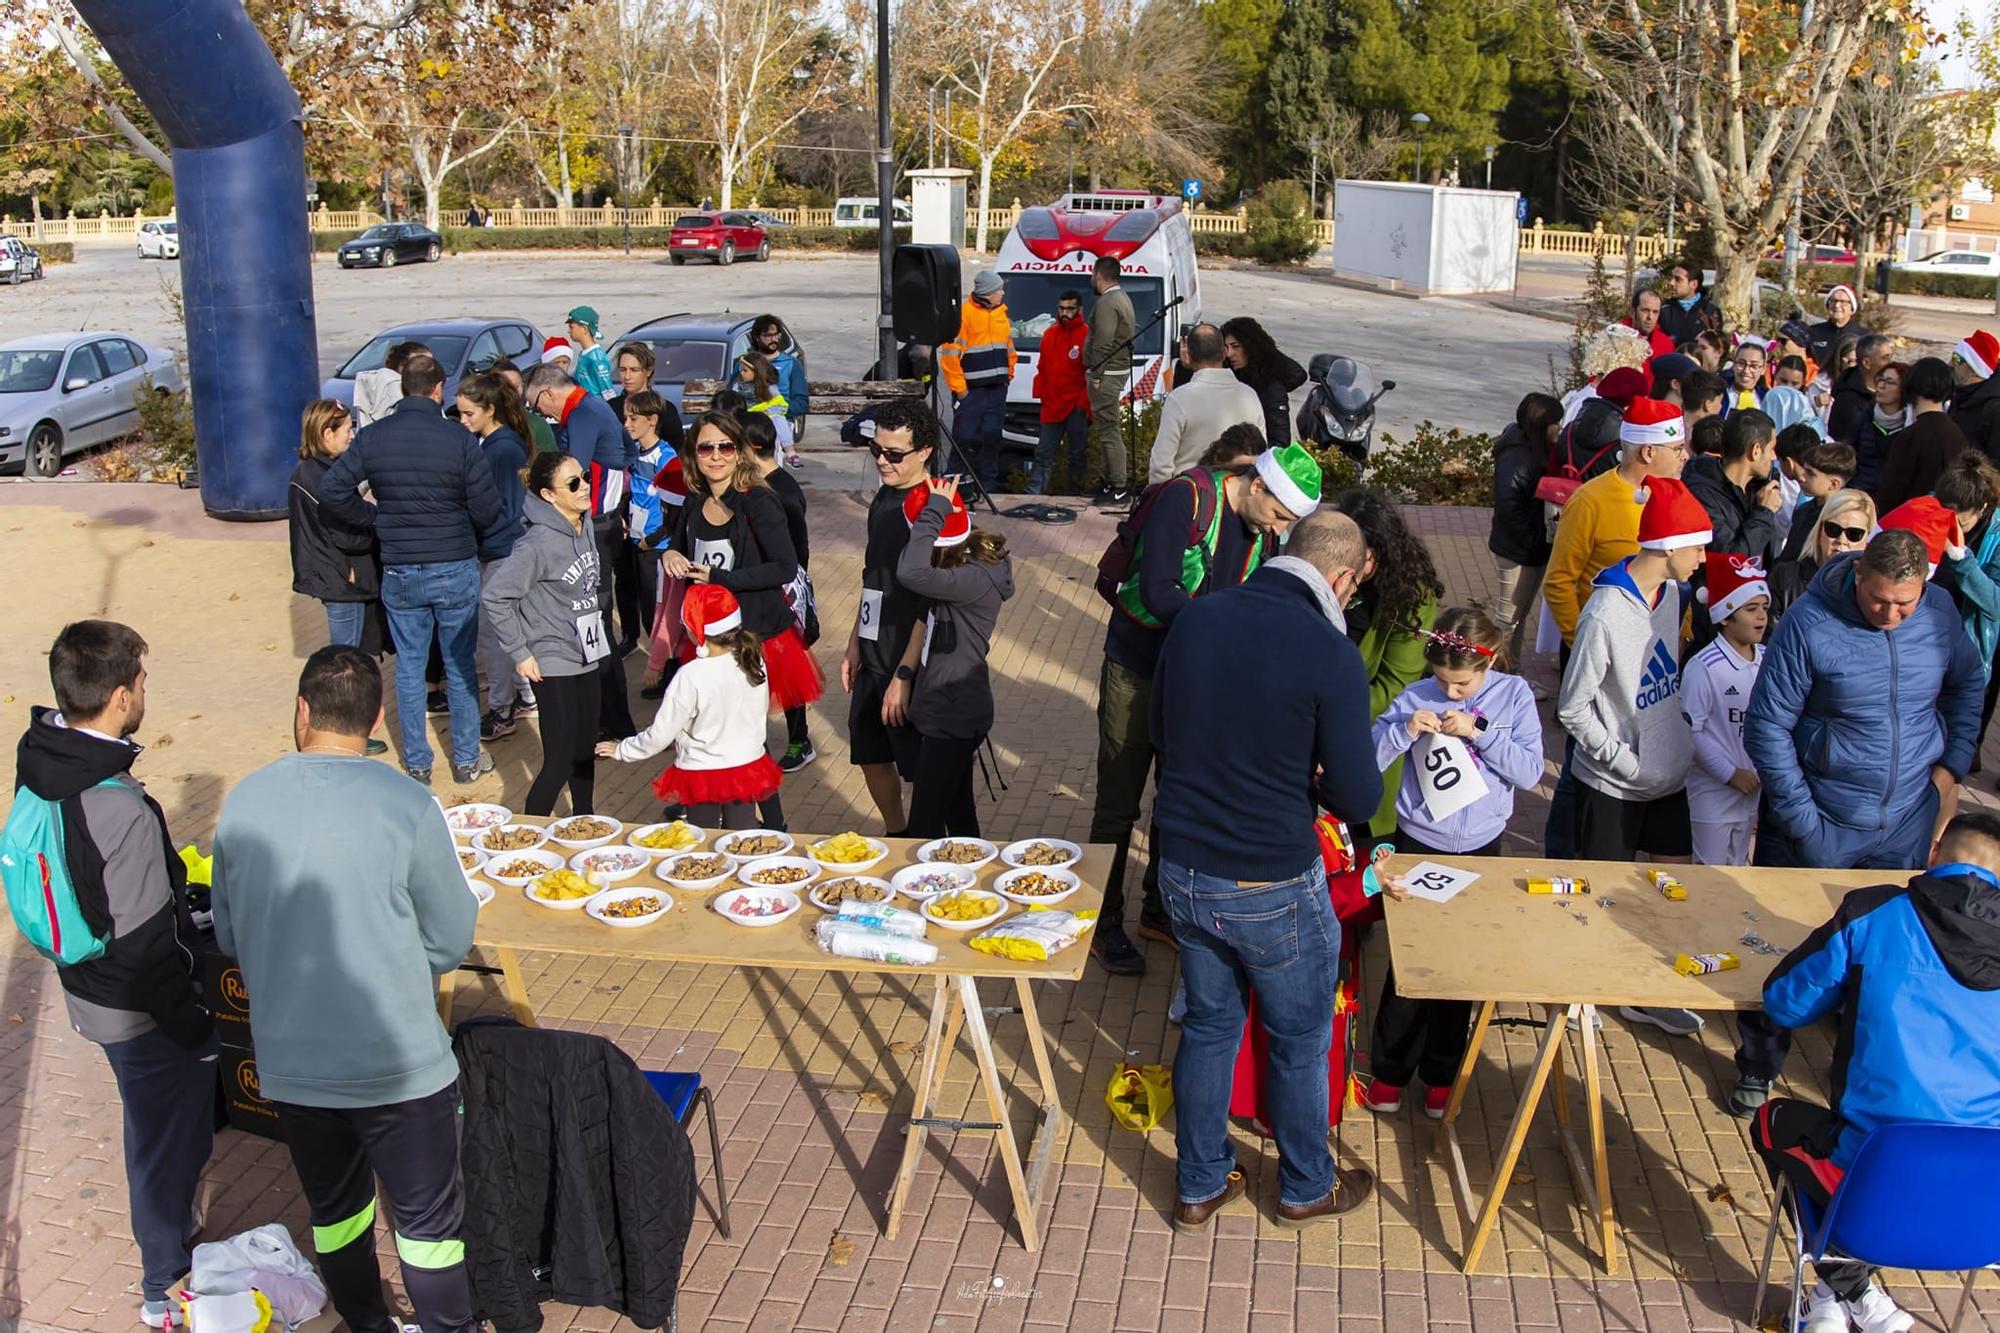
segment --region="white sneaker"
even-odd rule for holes
[[[1688,1010],[1675,1008],[1619,1006],[1619,1015],[1629,1022],[1651,1024],[1674,1036],[1693,1036],[1704,1028],[1705,1020]]]
[[[1849,1333],[1848,1307],[1831,1290],[1824,1282],[1817,1282],[1806,1294],[1801,1312],[1800,1333]]]
[[[1905,1333],[1915,1327],[1915,1320],[1909,1313],[1900,1308],[1882,1287],[1872,1285],[1859,1301],[1843,1302],[1847,1315],[1862,1333]]]
[[[140,1322],[148,1327],[158,1329],[165,1327],[170,1313],[174,1310],[170,1303],[144,1301],[139,1312]]]

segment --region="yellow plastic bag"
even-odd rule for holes
[[[1125,1128],[1144,1133],[1158,1126],[1173,1104],[1170,1073],[1165,1066],[1158,1064],[1135,1065],[1127,1062],[1113,1074],[1105,1094],[1105,1102],[1115,1122]]]

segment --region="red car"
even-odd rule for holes
[[[669,253],[672,263],[677,267],[693,256],[707,257],[722,265],[732,264],[740,255],[766,262],[771,254],[768,235],[755,216],[744,211],[715,211],[684,214],[676,218],[670,234]]]

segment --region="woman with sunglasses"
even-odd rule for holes
[[[583,467],[568,453],[539,453],[526,471],[525,531],[489,578],[481,597],[481,615],[491,619],[499,646],[530,684],[538,704],[543,760],[523,804],[526,815],[549,816],[563,787],[569,788],[572,815],[594,813],[594,747],[598,732],[600,684],[598,665],[610,652],[598,600],[598,550],[589,521],[592,498]]]
[[[1779,561],[1771,567],[1767,581],[1771,591],[1773,619],[1800,596],[1821,567],[1838,554],[1863,550],[1877,523],[1876,504],[1865,491],[1843,488],[1826,497],[1804,555],[1798,561]]]

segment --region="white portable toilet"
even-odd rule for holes
[[[919,244],[948,244],[960,249],[966,245],[967,182],[972,173],[964,168],[945,167],[918,169],[908,172],[913,216],[912,241]]]

